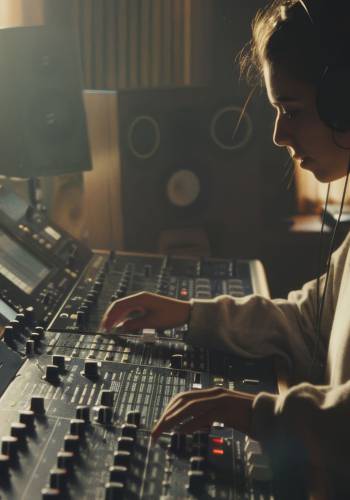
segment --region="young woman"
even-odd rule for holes
[[[250,435],[263,442],[271,454],[280,457],[273,462],[278,465],[279,459],[298,443],[302,443],[308,459],[325,469],[331,480],[332,494],[339,498],[350,489],[347,479],[350,450],[350,239],[348,236],[341,247],[333,253],[327,273],[316,280],[305,284],[301,290],[290,293],[287,300],[270,300],[256,295],[243,298],[223,296],[210,300],[193,300],[186,302],[144,292],[114,302],[106,312],[103,323],[107,330],[123,322],[126,329],[174,327],[189,322],[187,342],[207,348],[230,350],[238,355],[255,358],[274,355],[281,357],[287,365],[293,386],[283,396],[263,393],[256,396],[215,387],[178,394],[169,404],[153,430],[154,437],[177,426],[186,434],[218,421]],[[338,131],[325,124],[318,107],[319,89],[325,70],[322,25],[311,15],[303,1],[292,0],[275,2],[258,14],[253,24],[253,37],[249,54],[245,56],[245,65],[250,56],[249,72],[255,67],[265,85],[268,98],[276,113],[273,141],[276,145],[287,148],[292,158],[300,167],[311,171],[320,182],[330,182],[348,175],[350,154],[350,131]],[[341,21],[349,18],[349,7],[331,13]],[[142,311],[142,318],[128,319],[131,311]],[[294,458],[296,464],[301,456],[298,452]],[[350,67],[350,50],[346,61]],[[327,35],[332,38],[334,30]]]

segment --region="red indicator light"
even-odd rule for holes
[[[221,445],[224,444],[224,440],[223,438],[215,437],[217,438],[212,438],[212,441],[213,443]]]
[[[183,297],[188,296],[188,290],[184,289],[181,289],[180,291],[180,295]]]
[[[215,455],[222,455],[224,454],[224,450],[215,448],[213,450],[212,448],[212,453]]]

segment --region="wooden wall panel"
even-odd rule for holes
[[[196,83],[205,84],[209,82],[211,62],[209,57],[211,40],[211,14],[208,6],[212,5],[214,0],[74,0],[82,47],[82,56],[86,88],[103,89],[131,88],[166,85],[184,85]]]

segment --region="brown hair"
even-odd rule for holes
[[[258,12],[252,23],[252,38],[250,42],[243,50],[240,55],[241,72],[246,76],[249,83],[262,85],[263,79],[263,65],[265,61],[278,66],[293,78],[316,85],[320,78],[323,70],[320,34],[316,23],[312,22],[304,8],[298,0],[274,0]]]

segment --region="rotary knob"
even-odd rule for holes
[[[26,341],[25,348],[25,352],[27,357],[31,357],[31,356],[35,355],[35,344],[34,340],[29,339]]]
[[[33,411],[35,415],[44,415],[45,413],[44,398],[40,396],[33,396],[31,397],[30,410]]]
[[[27,325],[30,329],[34,324],[34,315],[35,317],[34,309],[32,306],[28,306],[24,311],[25,321],[26,327]]]
[[[36,326],[33,333],[35,333],[39,334],[40,338],[43,338],[44,337],[44,333],[45,333],[44,327],[40,326]]]
[[[34,341],[35,345],[35,348],[38,348],[40,345],[41,337],[39,333],[37,332],[32,332],[30,336],[30,340]]]
[[[5,325],[4,330],[3,337],[6,344],[10,345],[13,343],[15,336],[15,332],[13,326],[9,325]]]

